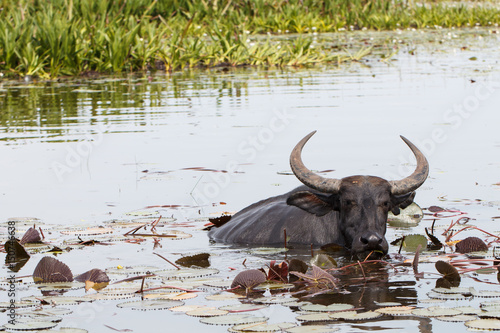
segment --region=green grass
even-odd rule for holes
[[[281,0],[115,0],[44,0],[0,0],[0,73],[9,76],[34,76],[54,78],[64,75],[77,75],[88,72],[110,73],[161,68],[172,70],[188,67],[256,65],[263,66],[304,66],[326,62],[339,63],[355,59],[348,53],[313,44],[312,33],[365,29],[384,30],[409,28],[486,26],[500,23],[500,7],[493,1],[473,2],[469,4],[451,2],[427,1],[422,4],[414,1],[384,0]],[[297,33],[304,35],[296,39],[256,38],[263,34],[282,34]],[[357,50],[364,55],[368,50]]]

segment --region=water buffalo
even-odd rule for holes
[[[401,136],[416,157],[417,163],[416,170],[409,176],[401,180],[388,181],[379,177],[358,175],[339,179],[325,178],[310,171],[302,162],[301,153],[306,142],[314,135],[315,131],[302,139],[295,147],[290,156],[290,163],[293,173],[304,185],[285,194],[269,198],[250,205],[234,215],[228,223],[209,231],[209,237],[214,241],[233,244],[250,245],[284,246],[284,229],[286,229],[287,244],[319,246],[334,243],[349,249],[353,255],[364,256],[371,253],[386,254],[388,250],[388,244],[385,238],[387,217],[389,211],[397,215],[404,208],[413,202],[414,191],[422,185],[427,177],[429,169],[428,162],[420,150],[408,140]]]

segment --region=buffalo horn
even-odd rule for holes
[[[394,181],[390,181],[391,187],[391,193],[395,195],[400,195],[412,192],[421,186],[427,178],[429,170],[429,165],[427,160],[421,151],[412,143],[407,139],[401,135],[402,140],[407,144],[412,151],[415,157],[417,162],[417,166],[414,172],[409,176],[401,180]]]
[[[292,151],[290,158],[290,164],[293,172],[298,179],[304,184],[318,191],[326,193],[336,193],[339,191],[341,180],[337,179],[327,178],[322,177],[314,173],[305,166],[302,161],[301,154],[304,145],[317,131],[313,131],[301,140]],[[390,181],[391,187],[391,193],[395,195],[400,195],[412,192],[422,185],[426,179],[429,171],[429,166],[427,160],[423,154],[419,149],[403,136],[401,136],[402,140],[407,144],[412,151],[417,161],[417,166],[414,172],[409,176],[401,180],[394,181]]]
[[[290,158],[290,162],[291,168],[296,177],[304,184],[313,189],[326,193],[338,193],[340,186],[340,179],[325,178],[318,175],[314,173],[305,166],[302,161],[301,154],[303,147],[308,140],[317,132],[313,131],[301,140],[295,147],[292,151]]]

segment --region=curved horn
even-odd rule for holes
[[[401,135],[401,138],[409,147],[412,151],[415,157],[417,162],[417,166],[414,172],[409,176],[401,180],[394,181],[390,181],[391,187],[391,193],[395,195],[400,195],[412,192],[422,185],[427,178],[429,171],[429,165],[427,160],[421,151],[412,143],[407,139]]]
[[[312,188],[321,192],[328,193],[338,193],[340,186],[340,180],[338,179],[325,178],[318,175],[309,170],[303,163],[301,158],[301,154],[303,147],[308,140],[317,132],[313,131],[302,139],[295,147],[292,151],[290,158],[290,165],[293,172],[298,179],[304,184]]]

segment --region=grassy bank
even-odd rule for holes
[[[9,76],[36,76],[53,78],[63,75],[76,75],[95,72],[103,73],[140,70],[157,68],[171,70],[187,67],[255,65],[274,66],[301,66],[321,62],[342,62],[363,56],[369,50],[362,50],[355,56],[319,45],[313,47],[311,33],[363,29],[383,30],[400,28],[455,27],[500,24],[500,8],[493,2],[476,2],[472,4],[431,2],[420,4],[411,1],[373,0],[291,0],[287,1],[263,0],[164,0],[160,1],[144,0],[50,0],[22,0],[16,1],[0,0],[0,73]],[[277,42],[268,38],[255,38],[260,34],[281,34],[302,33],[303,37]]]

